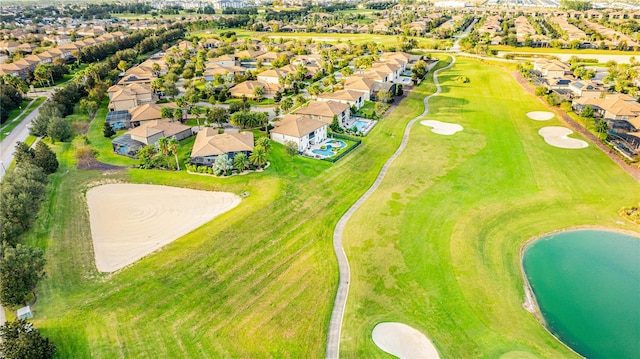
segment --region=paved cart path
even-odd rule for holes
[[[350,267],[343,247],[342,238],[345,227],[351,217],[380,185],[384,178],[388,169],[393,162],[404,150],[408,141],[412,125],[418,120],[426,116],[429,110],[428,101],[431,97],[436,96],[442,91],[437,77],[440,72],[450,68],[455,64],[455,57],[451,56],[451,64],[434,72],[434,83],[436,86],[436,92],[428,96],[423,99],[425,108],[422,114],[412,119],[405,128],[401,144],[394,154],[387,160],[381,169],[375,181],[371,186],[347,211],[339,220],[334,230],[333,239],[334,250],[337,257],[339,269],[339,283],[330,321],[327,343],[326,358],[337,359],[339,355],[340,338],[343,319],[349,288],[350,274]]]

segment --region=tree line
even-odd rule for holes
[[[11,110],[15,109],[19,107],[23,99],[22,93],[13,85],[9,83],[5,82],[5,77],[8,81],[8,77],[2,76],[2,82],[0,82],[0,124],[3,124],[8,118]]]
[[[15,154],[16,169],[6,174],[0,184],[0,240],[0,303],[4,306],[13,307],[22,306],[35,299],[35,289],[40,280],[45,276],[44,268],[46,262],[43,251],[39,248],[23,244],[23,236],[32,226],[47,192],[48,175],[57,171],[58,163],[55,153],[40,140],[33,149],[21,142],[17,143]],[[56,351],[55,345],[40,335],[38,330],[25,320],[16,320],[0,326],[0,357],[5,358],[52,358]]]

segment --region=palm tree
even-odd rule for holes
[[[162,107],[161,110],[161,118],[165,119],[166,118],[172,119],[173,122],[173,111],[171,108],[167,107]]]
[[[258,102],[262,100],[262,96],[264,95],[264,88],[260,86],[258,86],[254,88],[253,93],[255,97]]]
[[[151,89],[156,93],[161,91],[163,89],[164,85],[164,80],[161,78],[157,78],[153,80],[150,85]]]
[[[289,111],[293,105],[293,99],[292,101],[291,97],[286,97],[281,101],[280,106],[283,111],[285,113]]]
[[[176,138],[172,136],[171,140],[169,140],[167,144],[167,148],[168,152],[172,153],[174,156],[176,163],[177,170],[180,171],[179,161],[177,156],[178,152],[179,144]]]
[[[164,155],[165,161],[168,165],[168,162],[166,156],[168,155],[169,151],[169,142],[167,138],[165,137],[163,137],[159,139],[157,145],[159,151]]]
[[[245,154],[243,153],[240,153],[236,154],[233,160],[233,164],[236,169],[241,172],[242,172],[248,168],[249,164],[249,160]]]
[[[266,153],[270,152],[270,151],[272,147],[270,139],[267,137],[261,137],[256,140],[256,146],[258,146],[262,147],[265,151]]]
[[[267,154],[264,148],[260,146],[256,146],[253,150],[253,151],[249,157],[249,162],[253,165],[257,166],[258,168],[262,168],[267,162]]]
[[[202,113],[202,112],[199,107],[192,107],[189,112],[196,117],[198,128],[199,130],[200,128],[200,124],[199,119],[200,121],[200,116]]]
[[[173,117],[180,120],[180,122],[182,122],[183,116],[183,112],[182,108],[178,107],[173,110]]]

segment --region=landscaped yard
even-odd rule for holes
[[[130,169],[107,173],[77,170],[70,144],[55,144],[62,167],[52,178],[52,190],[27,241],[47,250],[47,277],[38,288],[35,326],[56,343],[60,357],[112,358],[323,357],[338,276],[331,238],[337,220],[372,184],[381,167],[399,145],[407,122],[423,111],[422,98],[435,90],[430,79],[416,87],[385,121],[380,121],[357,149],[335,164],[286,154],[284,146],[274,143],[269,158],[271,165],[264,172],[226,178],[190,175],[185,172]],[[443,73],[444,92],[432,101],[430,119],[461,123],[466,129],[452,137],[440,137],[416,122],[406,152],[393,164],[384,183],[347,226],[346,243],[352,266],[352,284],[343,331],[342,354],[346,357],[380,357],[384,355],[369,339],[374,324],[382,320],[402,321],[423,331],[432,339],[444,357],[498,357],[506,351],[525,350],[542,357],[571,355],[522,308],[522,280],[519,268],[519,247],[527,238],[549,230],[580,224],[618,225],[617,209],[640,201],[640,186],[595,148],[571,151],[550,147],[536,134],[538,124],[523,115],[544,105],[522,91],[505,70],[462,59],[457,66]],[[95,268],[84,193],[89,186],[115,181],[156,184],[248,194],[238,207],[131,266],[113,274],[99,274]],[[129,165],[127,158],[109,153],[102,131],[105,107],[101,107],[88,132],[91,145],[101,149],[98,161]],[[452,79],[463,74],[472,80],[461,85]]]
[[[97,160],[103,162],[115,165],[124,166],[130,166],[136,164],[137,161],[128,157],[115,154],[111,143],[112,139],[122,134],[127,131],[121,131],[111,138],[105,138],[103,134],[104,123],[105,123],[108,110],[108,101],[106,98],[102,102],[93,120],[89,125],[87,137],[93,149],[97,150]]]

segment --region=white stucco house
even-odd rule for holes
[[[289,141],[296,143],[298,147],[298,152],[304,152],[312,145],[324,142],[327,138],[327,124],[321,121],[308,118],[309,117],[298,115],[286,115],[279,121],[275,123],[275,127],[271,130],[271,139],[279,143],[284,144]]]

